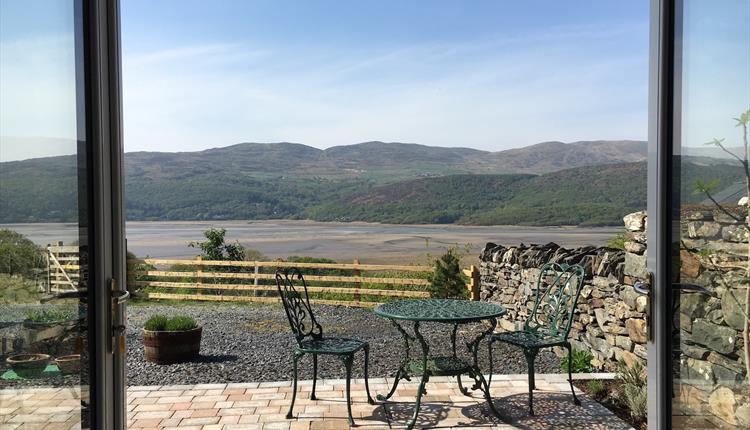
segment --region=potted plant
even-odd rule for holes
[[[55,358],[55,363],[57,364],[58,368],[62,374],[76,374],[80,373],[81,354],[73,354]]]
[[[50,356],[46,354],[20,354],[11,356],[6,359],[6,362],[16,374],[18,377],[25,378],[34,378],[40,376],[46,368],[50,360]]]
[[[202,329],[195,320],[189,317],[180,315],[170,318],[166,316],[157,314],[152,316],[145,324],[143,332],[144,354],[147,361],[159,364],[169,364],[188,361],[194,358],[199,354]]]
[[[76,324],[78,320],[78,316],[73,308],[65,308],[51,307],[49,308],[34,309],[26,312],[26,317],[23,322],[23,326],[26,330],[26,339],[29,344],[60,336],[67,331],[70,331]]]

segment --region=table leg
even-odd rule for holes
[[[415,338],[409,335],[396,321],[391,319],[390,321],[402,335],[404,342],[405,357],[394,375],[394,382],[392,387],[388,394],[384,396],[381,393],[376,396],[377,400],[381,401],[385,401],[392,397],[396,390],[400,380],[405,379],[409,382],[411,380],[406,367],[410,359],[410,341],[415,341]]]
[[[456,347],[456,337],[457,331],[459,324],[454,324],[453,329],[451,333],[451,337],[452,353],[454,358],[458,357],[457,356]],[[460,390],[465,396],[470,396],[469,390],[463,385],[462,380],[462,375],[457,375],[457,382]]]
[[[419,321],[414,322],[414,330],[416,338],[420,343],[422,350],[422,366],[423,372],[416,399],[414,412],[411,421],[407,427],[407,430],[412,430],[414,427],[418,418],[420,409],[422,396],[425,392],[425,386],[429,379],[429,372],[427,366],[429,348],[425,340],[419,331]]]
[[[499,417],[500,415],[496,409],[493,402],[490,391],[490,385],[484,377],[478,365],[478,352],[481,341],[487,336],[494,332],[497,324],[496,320],[494,318],[490,320],[490,327],[478,335],[476,339],[471,342],[467,343],[467,348],[468,347],[473,356],[473,363],[472,370],[469,376],[473,378],[475,382],[471,388],[474,390],[478,390],[482,391],[488,403],[489,408],[494,415]]]

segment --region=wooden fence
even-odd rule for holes
[[[128,289],[146,288],[150,299],[215,301],[276,302],[275,272],[277,268],[298,268],[303,271],[313,302],[368,307],[393,298],[412,298],[429,297],[426,287],[430,284],[425,275],[433,271],[432,266],[360,264],[356,261],[350,264],[271,261],[226,261],[159,259],[132,259],[128,262]],[[478,269],[474,266],[465,271],[472,281],[466,287],[470,289],[472,298],[478,299]]]
[[[46,249],[47,269],[47,292],[76,291],[80,277],[79,252],[79,246],[75,245],[64,245],[63,242],[59,242],[55,245],[48,245]]]

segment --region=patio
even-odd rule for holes
[[[319,380],[317,389],[319,401],[307,399],[312,381],[301,381],[295,411],[296,419],[284,419],[291,392],[291,381],[251,383],[154,386],[130,387],[128,391],[128,428],[144,429],[212,430],[217,429],[347,429],[344,380]],[[550,428],[625,429],[631,428],[605,408],[580,393],[582,407],[573,407],[564,374],[537,375],[536,417],[527,416],[527,388],[526,375],[497,375],[493,377],[492,391],[502,419],[487,416],[487,407],[481,396],[468,397],[461,394],[453,378],[434,376],[427,385],[417,428],[441,428],[546,429]],[[40,388],[16,390],[0,390],[0,430],[35,429],[80,429],[78,392],[64,388]],[[401,428],[411,415],[417,384],[413,382],[402,382],[391,402],[384,405],[369,405],[366,401],[363,380],[357,379],[352,384],[353,413],[360,429],[382,429]],[[371,388],[376,392],[385,392],[390,378],[371,379]],[[576,378],[586,378],[591,376],[580,374]],[[599,373],[596,377],[612,377]]]

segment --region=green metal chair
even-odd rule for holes
[[[568,373],[574,404],[581,405],[573,388],[571,367],[572,357],[572,349],[568,337],[584,278],[584,268],[579,265],[573,265],[553,263],[548,263],[541,267],[537,282],[534,307],[524,323],[523,329],[519,331],[496,333],[489,338],[489,350],[490,368],[489,383],[491,383],[493,369],[492,365],[493,359],[492,351],[494,342],[500,341],[516,346],[522,349],[528,364],[529,398],[529,414],[533,416],[533,392],[535,388],[535,378],[534,361],[540,349],[558,346],[566,347],[568,351]]]
[[[302,274],[297,268],[276,271],[275,277],[278,291],[291,327],[297,342],[293,356],[293,386],[292,399],[286,418],[292,418],[297,389],[298,371],[298,360],[307,353],[313,356],[313,382],[310,399],[317,400],[315,393],[317,376],[318,355],[331,355],[341,357],[346,370],[346,391],[349,425],[355,426],[352,416],[350,391],[351,379],[351,372],[354,355],[360,350],[364,351],[364,366],[365,386],[369,404],[375,404],[370,394],[368,379],[369,347],[368,343],[357,339],[347,338],[325,337],[321,326],[316,320],[310,302],[306,283]],[[298,280],[302,287],[299,291],[295,285],[294,280]]]

